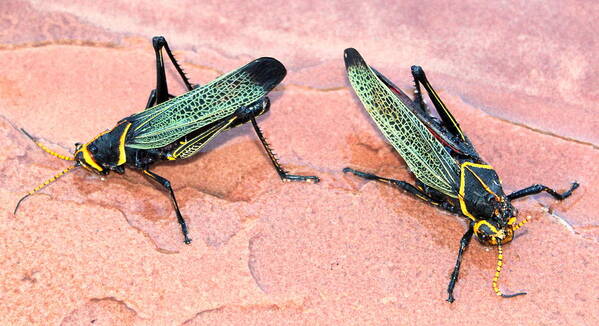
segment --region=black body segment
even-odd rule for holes
[[[506,198],[501,186],[498,175],[490,165],[466,162],[461,165],[460,185],[459,198],[463,215],[474,221],[478,219],[490,219],[500,217],[501,221],[507,223],[508,219],[515,215],[512,207],[507,207],[502,210],[504,216],[496,216],[496,207],[490,203],[497,203],[496,198]]]
[[[345,49],[344,57],[349,81],[367,111],[385,136],[406,162],[416,179],[416,186],[404,181],[391,179],[345,167],[342,172],[350,173],[363,178],[390,184],[442,209],[464,216],[469,220],[469,228],[461,239],[456,262],[447,290],[449,303],[454,301],[453,291],[458,278],[463,255],[474,234],[482,244],[498,246],[497,270],[492,283],[493,289],[498,296],[511,297],[526,293],[503,294],[497,285],[503,261],[503,253],[501,245],[512,240],[514,232],[528,221],[528,217],[517,224],[517,210],[511,205],[511,200],[545,191],[560,200],[567,198],[578,185],[575,181],[569,190],[563,193],[559,193],[543,185],[534,185],[506,196],[502,188],[499,177],[494,169],[481,158],[455,118],[440,98],[428,80],[422,68],[418,66],[411,67],[415,88],[414,100],[410,99],[404,92],[378,71],[367,65],[356,49]],[[422,97],[422,87],[426,90],[439,118],[431,114]]]
[[[144,111],[139,112],[120,120],[113,129],[103,132],[85,144],[76,144],[74,157],[60,155],[35,142],[45,151],[59,158],[76,161],[74,166],[63,171],[33,190],[19,201],[39,190],[74,167],[80,166],[99,174],[105,175],[111,172],[124,173],[125,167],[139,169],[145,176],[161,185],[168,193],[172,203],[186,243],[190,243],[187,224],[182,215],[170,182],[164,178],[149,170],[152,165],[159,162],[185,159],[194,156],[208,143],[222,132],[251,121],[254,128],[280,178],[284,180],[318,182],[319,178],[314,176],[289,175],[281,166],[261,131],[255,119],[269,110],[271,102],[267,96],[286,76],[286,69],[279,61],[273,58],[265,57],[254,60],[242,67],[223,75],[203,86],[191,84],[162,36],[156,36],[152,41],[156,57],[157,79],[155,89],[151,91]],[[169,93],[166,78],[163,50],[165,52],[183,81],[188,92],[176,97]]]

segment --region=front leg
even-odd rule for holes
[[[451,303],[454,302],[453,291],[459,275],[459,272],[463,256],[464,251],[468,246],[474,233],[472,223],[469,228],[462,238],[460,242],[460,246],[459,248],[458,255],[454,269],[451,276],[447,291],[448,295],[447,301]]]
[[[173,203],[178,221],[181,227],[184,238],[184,243],[190,244],[192,240],[188,236],[188,231],[186,223],[180,212],[178,204],[176,200],[174,192],[168,180],[146,169],[142,172],[153,180],[161,184],[165,188],[169,191],[170,197]]]
[[[563,200],[571,195],[573,191],[579,187],[579,185],[577,182],[573,182],[571,188],[567,191],[561,194],[546,186],[540,184],[536,184],[531,186],[514,192],[508,195],[508,198],[511,200],[539,193],[544,191],[548,193],[555,198],[559,200]]]
[[[278,161],[278,160],[262,133],[254,117],[250,119],[257,135],[264,147],[266,151],[268,156],[273,164],[274,167],[280,177],[284,181],[313,181],[315,184],[321,180],[316,176],[309,176],[293,175],[284,170]]]

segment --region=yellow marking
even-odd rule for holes
[[[468,211],[464,198],[465,194],[465,172],[464,174],[466,168],[475,176],[484,188],[487,191],[492,194],[497,198],[500,198],[495,193],[491,191],[488,187],[468,166],[471,166],[480,168],[493,170],[492,166],[485,164],[481,164],[469,162],[466,162],[461,165],[460,182],[460,187],[458,195],[461,210],[464,215],[474,221],[478,220]]]
[[[75,156],[76,156],[78,152],[82,152],[85,163],[89,165],[100,172],[104,169],[98,165],[93,158],[93,157],[87,148],[89,144],[90,144],[106,133],[110,132],[110,129],[99,134],[94,138],[90,141],[83,145],[82,146],[79,150],[75,152]]]
[[[40,190],[44,187],[53,182],[60,177],[76,167],[77,167],[76,164],[75,166],[71,166],[58,173],[38,186],[28,193],[30,195],[31,195]]]
[[[505,237],[503,230],[497,230],[497,228],[487,221],[485,220],[481,220],[474,224],[474,230],[478,235],[479,229],[482,225],[485,225],[490,229],[494,236],[491,236],[490,243],[491,244],[497,244],[497,239],[495,238],[501,238],[498,240],[503,240],[503,237]]]
[[[480,220],[479,222],[475,223],[474,228],[475,233],[478,233],[480,226],[485,225],[489,227],[494,234],[496,234],[498,231],[495,226],[494,226],[487,221],[485,220]]]
[[[498,281],[499,281],[500,273],[502,269],[503,263],[503,252],[501,244],[498,244],[498,259],[496,271],[494,278],[493,276],[492,285],[493,289],[497,296],[503,296],[503,294],[497,285]]]
[[[500,197],[493,192],[486,184],[473,170],[468,167],[464,167],[466,168],[471,172],[483,187],[486,191],[492,194],[497,200],[501,202],[502,201]],[[482,166],[487,166],[492,170],[493,168],[489,165],[484,165]],[[471,162],[467,162],[462,165],[462,167],[467,164]]]
[[[36,141],[34,141],[35,144],[43,150],[48,153],[60,159],[65,160],[72,161],[75,159],[72,157],[66,156],[53,151],[40,142]]]
[[[195,150],[195,152],[199,151],[217,135],[222,131],[226,129],[230,124],[234,122],[237,118],[236,116],[233,116],[223,125],[217,129],[214,129],[216,125],[209,130],[204,133],[199,135],[192,139],[186,142],[182,146],[177,148],[171,155],[167,156],[167,160],[176,160],[180,156],[181,152],[188,148],[188,147],[193,145],[206,138],[206,136],[210,135],[208,139],[207,138],[199,148]]]
[[[101,171],[104,169],[98,165],[95,161],[93,157],[87,148],[87,144],[81,148],[81,150],[83,154],[83,158],[86,164],[90,165],[93,168],[99,171]]]
[[[462,165],[461,169],[460,182],[460,186],[458,194],[458,197],[460,205],[461,210],[464,215],[474,221],[478,220],[468,211],[464,198],[465,190],[465,177],[463,165]]]
[[[417,194],[416,195],[417,197],[427,202],[431,203],[435,205],[439,205],[437,203],[430,201],[431,200],[421,195]],[[391,184],[390,181],[389,184]]]
[[[128,131],[131,126],[131,123],[128,123],[121,135],[119,139],[119,159],[117,163],[117,167],[125,163],[126,162],[125,141]]]
[[[527,217],[516,225],[513,226],[513,230],[515,231],[520,228],[525,224],[529,222],[531,218],[531,216],[527,216]],[[514,219],[515,221],[515,218]]]
[[[52,150],[47,147],[42,143],[33,138],[30,134],[23,129],[21,127],[21,131],[29,138],[39,147],[46,152],[60,159],[65,160],[71,161],[76,160],[72,157],[60,154]]]
[[[24,199],[31,195],[32,195],[54,181],[68,172],[78,166],[79,165],[75,165],[69,167],[58,173],[35,188],[31,191],[30,191],[18,201],[14,211],[15,215],[17,211],[19,206]]]

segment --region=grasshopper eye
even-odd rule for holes
[[[89,151],[93,154],[96,154],[98,151],[98,149],[96,145],[90,144],[88,147]]]

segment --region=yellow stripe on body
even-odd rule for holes
[[[95,161],[93,157],[87,148],[87,143],[81,150],[83,154],[83,156],[85,163],[89,165],[95,169],[99,171],[103,171],[103,168],[98,165]]]
[[[83,158],[86,164],[101,172],[103,168],[97,164],[93,157],[87,148],[89,144],[90,144],[106,133],[110,132],[110,130],[107,130],[97,135],[97,136],[87,143],[83,145],[79,151],[83,153]],[[75,152],[75,157],[77,154],[77,152]]]
[[[121,135],[119,139],[119,159],[117,163],[117,167],[125,163],[126,162],[125,141],[128,131],[132,124],[128,123]]]
[[[464,200],[465,190],[465,172],[464,174],[466,168],[475,176],[484,188],[486,190],[490,193],[497,197],[498,197],[494,192],[490,190],[488,186],[467,166],[470,166],[485,169],[493,170],[493,167],[487,164],[481,164],[470,162],[466,162],[461,165],[460,180],[460,187],[458,195],[461,210],[464,215],[469,218],[473,221],[478,221],[467,209],[466,204]]]

